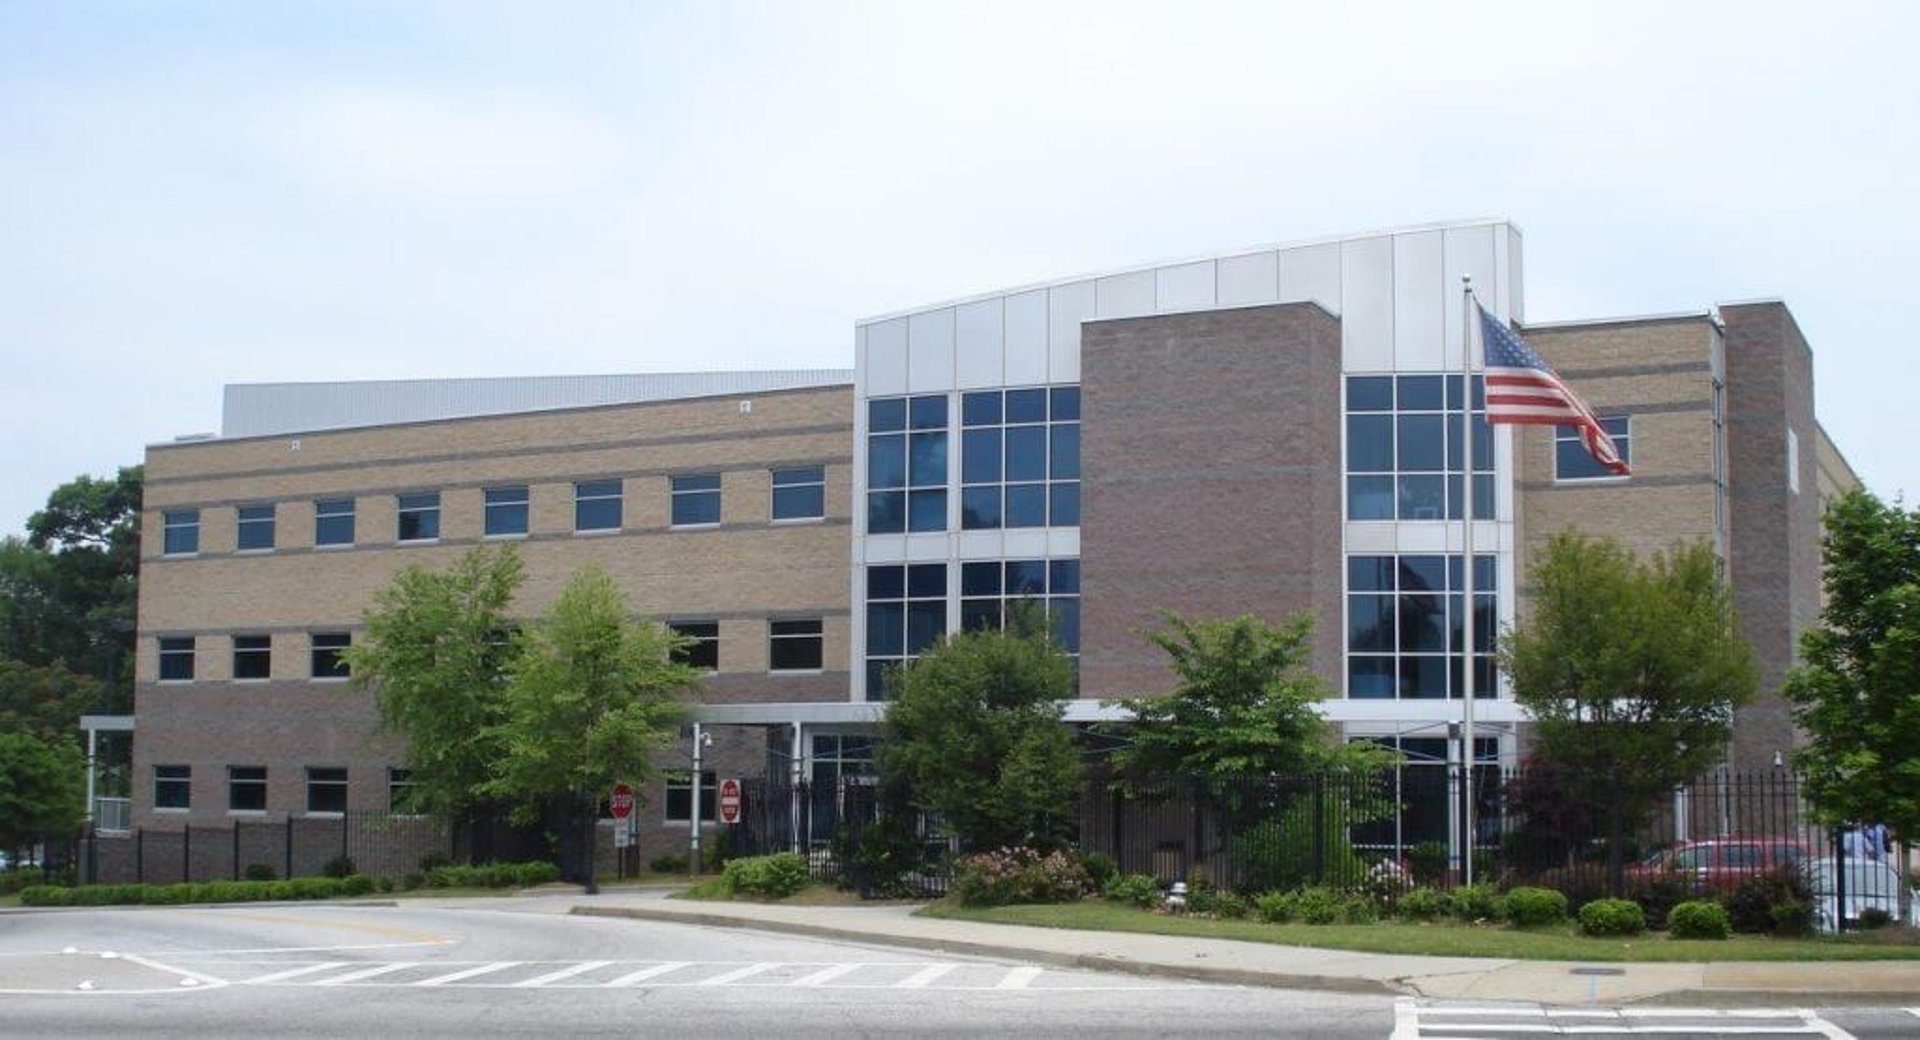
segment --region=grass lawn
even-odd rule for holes
[[[919,900],[881,900],[861,898],[857,892],[844,891],[832,885],[819,882],[810,882],[794,895],[781,899],[767,898],[743,894],[729,894],[715,878],[696,885],[669,898],[699,901],[723,901],[750,902],[785,905],[822,906],[868,906],[891,902],[919,902]]]
[[[927,916],[994,923],[1239,940],[1380,953],[1488,957],[1531,960],[1680,962],[1920,959],[1920,933],[1905,929],[1887,929],[1861,936],[1799,939],[1740,936],[1724,941],[1674,940],[1656,932],[1629,939],[1584,937],[1571,925],[1535,930],[1444,923],[1424,924],[1390,921],[1369,925],[1268,924],[1252,920],[1219,920],[1163,914],[1095,900],[1072,904],[969,908],[944,900],[920,911]]]

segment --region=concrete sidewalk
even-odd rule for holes
[[[1044,928],[915,917],[913,905],[815,906],[669,900],[661,890],[572,897],[570,913],[741,928],[936,951],[1018,959],[1062,966],[1183,978],[1212,982],[1436,998],[1526,1002],[1557,1005],[1654,1003],[1726,1006],[1783,1006],[1920,1002],[1920,961],[1664,963],[1580,963],[1362,953],[1229,940]],[[1607,974],[1575,973],[1592,968]]]

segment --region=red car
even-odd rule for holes
[[[1805,842],[1787,838],[1730,836],[1706,840],[1682,842],[1653,854],[1629,869],[1630,876],[1642,877],[1667,872],[1675,872],[1692,878],[1698,889],[1732,889],[1749,876],[1778,869],[1797,868],[1812,855]]]

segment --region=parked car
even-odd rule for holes
[[[1721,838],[1683,842],[1654,853],[1628,870],[1630,876],[1644,877],[1666,872],[1675,872],[1691,877],[1697,890],[1717,891],[1735,888],[1748,877],[1773,870],[1798,868],[1811,857],[1811,849],[1803,842],[1790,838],[1729,836]]]
[[[1822,931],[1834,931],[1842,915],[1839,903],[1841,882],[1844,882],[1844,919],[1848,929],[1858,928],[1862,914],[1872,908],[1884,912],[1890,922],[1902,922],[1899,904],[1905,881],[1893,864],[1885,861],[1850,857],[1837,860],[1830,856],[1806,861],[1806,875],[1815,906],[1816,926]],[[1910,926],[1920,926],[1920,900],[1909,899],[1909,910],[1904,922]]]

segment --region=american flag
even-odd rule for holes
[[[1549,364],[1476,302],[1480,315],[1485,358],[1486,418],[1488,423],[1568,425],[1578,430],[1585,447],[1597,462],[1614,474],[1624,476],[1630,472],[1612,440],[1588,406],[1558,377]]]

